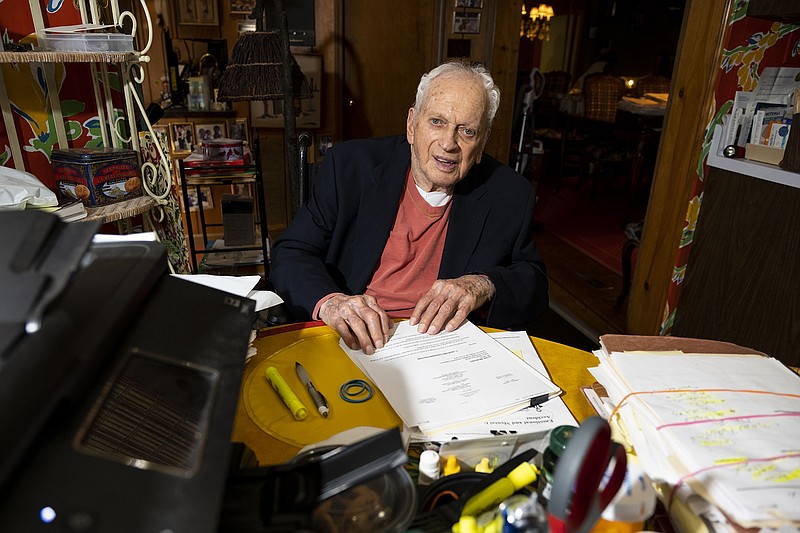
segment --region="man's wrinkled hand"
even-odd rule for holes
[[[410,318],[410,326],[418,325],[418,331],[435,334],[443,330],[452,331],[459,327],[472,311],[479,308],[493,297],[495,292],[494,284],[487,277],[479,275],[466,275],[455,279],[439,280],[435,281],[431,288],[418,302]]]
[[[345,295],[335,295],[323,303],[318,312],[320,319],[337,332],[348,347],[355,350],[361,348],[366,354],[370,355],[374,353],[376,348],[382,348],[388,340],[388,336],[392,323],[385,311],[378,305],[374,296],[364,295],[349,296]]]

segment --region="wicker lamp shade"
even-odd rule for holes
[[[221,101],[251,101],[281,99],[284,95],[281,34],[277,32],[243,32],[235,43],[230,60],[219,82],[217,99]],[[294,58],[291,57],[291,68],[292,76],[291,85],[294,98],[312,98],[312,93],[309,84]]]

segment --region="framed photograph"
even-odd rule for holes
[[[309,83],[312,94],[312,98],[296,100],[296,126],[306,128],[321,128],[321,83],[323,68],[321,55],[309,54],[294,54],[295,59]],[[279,100],[259,101],[251,102],[250,109],[251,125],[255,127],[283,128],[283,99]]]
[[[218,123],[195,124],[196,143],[200,143],[211,140],[226,138],[227,134],[226,126],[224,122]]]
[[[198,199],[197,190],[195,187],[189,187],[187,197],[188,195],[189,211],[198,211],[201,201],[203,210],[213,210],[214,208],[213,196],[210,187],[200,187],[200,199]]]
[[[230,14],[250,14],[253,10],[255,6],[255,0],[230,0]]]
[[[237,118],[235,119],[229,119],[227,123],[228,129],[228,136],[230,139],[241,140],[250,145],[248,122],[248,118]]]
[[[483,0],[455,0],[455,7],[460,8],[483,8]]]
[[[168,126],[164,125],[152,125],[152,129],[155,134],[157,139],[159,143],[161,143],[163,149],[168,151],[170,146],[169,139],[170,139]]]
[[[173,154],[187,154],[191,152],[193,145],[195,141],[192,123],[173,123],[169,125],[170,137],[170,147]]]
[[[452,33],[471,34],[480,34],[480,24],[481,14],[472,12],[461,12],[455,11],[453,17],[453,24]]]
[[[218,5],[217,0],[176,0],[176,11],[178,24],[183,25],[219,26]]]
[[[327,150],[333,146],[333,136],[320,136],[318,143],[318,153],[319,157],[324,157]]]
[[[254,32],[257,28],[255,20],[245,19],[239,19],[237,22],[237,30],[239,34],[246,32]]]

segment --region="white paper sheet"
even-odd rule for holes
[[[428,434],[455,426],[518,410],[529,405],[532,398],[553,396],[561,391],[554,384],[473,324],[466,322],[454,332],[442,332],[434,336],[420,333],[406,321],[397,324],[388,343],[369,357],[360,350],[352,350],[340,341],[340,346],[378,387],[407,426],[416,427]]]
[[[619,408],[622,423],[648,474],[654,479],[665,481],[672,485],[690,485],[694,491],[718,507],[741,526],[781,526],[788,521],[800,526],[800,379],[775,359],[756,356],[637,354],[612,353],[592,372],[606,388],[615,404],[624,403]],[[644,393],[626,398],[631,391]]]
[[[234,294],[238,296],[247,297],[256,301],[256,306],[255,310],[259,311],[282,303],[283,301],[276,293],[269,291],[254,291],[253,288],[261,280],[261,276],[226,276],[197,274],[193,275],[173,274],[173,276],[206,286]]]

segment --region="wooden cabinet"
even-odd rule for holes
[[[702,209],[699,215],[695,237],[673,330],[674,335],[709,338],[728,341],[758,349],[794,366],[800,366],[800,351],[796,348],[800,335],[800,218],[797,213],[800,202],[800,188],[794,187],[723,169],[711,167],[707,175]]]

